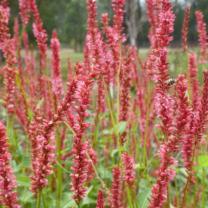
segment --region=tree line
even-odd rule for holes
[[[41,16],[48,34],[52,34],[52,30],[56,29],[58,33],[60,39],[63,44],[76,50],[80,50],[83,45],[86,32],[86,22],[87,18],[86,5],[86,0],[37,0],[37,3],[40,9]],[[132,44],[137,46],[144,47],[149,44],[148,39],[148,34],[149,26],[148,21],[146,15],[146,5],[139,0],[126,0],[126,15],[124,25],[124,30],[126,31],[127,37],[128,42]],[[192,44],[196,43],[197,39],[196,25],[195,18],[195,10],[199,9],[203,12],[205,17],[205,21],[208,22],[208,0],[186,0],[182,1],[178,0],[174,0],[173,3],[176,16],[175,24],[174,37],[173,45],[178,45],[181,41],[181,30],[183,22],[184,10],[186,6],[191,6],[190,19],[189,30],[189,34],[188,38],[190,43]],[[111,0],[97,0],[98,10],[98,18],[101,18],[101,14],[104,12],[109,12],[112,17]],[[18,1],[10,0],[12,16],[17,16],[18,12]],[[28,32],[31,40],[35,39],[34,38],[32,32],[32,27],[28,27]],[[10,22],[11,28],[13,27],[13,21]]]

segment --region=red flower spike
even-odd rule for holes
[[[61,99],[61,98],[63,94],[63,90],[61,74],[60,61],[60,44],[59,40],[57,36],[57,34],[54,30],[51,41],[52,57],[52,70],[53,68],[52,77],[53,91],[56,97],[56,100]]]
[[[16,191],[15,192],[16,186],[16,181],[12,168],[10,164],[11,158],[11,156],[8,149],[8,139],[7,139],[5,126],[0,122],[0,162],[1,160],[0,167],[0,204],[8,208],[20,208],[20,206],[18,202],[18,199]]]
[[[126,183],[130,186],[132,186],[134,183],[136,179],[135,165],[135,161],[134,161],[133,157],[129,156],[127,153],[123,153],[122,155],[122,159],[124,168],[124,179]]]
[[[98,192],[97,201],[96,208],[104,208],[104,199],[103,192],[101,191]]]
[[[182,46],[184,51],[186,51],[188,47],[187,42],[189,28],[190,14],[190,7],[186,7],[184,13],[184,17],[182,29],[181,33],[182,35]]]
[[[207,57],[206,58],[207,54],[207,39],[206,24],[204,20],[204,17],[202,12],[200,11],[196,11],[195,13],[197,25],[197,29],[199,38],[197,39],[199,39],[200,53],[200,60],[203,64],[204,63]]]
[[[110,208],[121,208],[123,207],[122,202],[122,175],[120,169],[117,167],[116,166],[113,170],[113,179],[112,184],[111,195]]]

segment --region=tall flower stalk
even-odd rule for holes
[[[7,208],[20,208],[20,206],[18,202],[18,199],[16,191],[16,179],[14,174],[10,163],[11,161],[11,155],[9,152],[8,140],[5,127],[1,121],[0,123],[0,162],[1,160],[0,169],[0,203],[1,205],[6,207]]]
[[[200,60],[203,64],[206,60],[207,56],[207,39],[206,24],[204,20],[204,16],[202,12],[200,11],[196,11],[195,13],[197,25],[198,37],[200,49]]]

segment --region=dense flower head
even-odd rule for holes
[[[134,158],[128,155],[128,153],[123,153],[122,155],[122,159],[124,167],[124,179],[128,185],[131,185],[129,186],[133,185],[136,179],[135,164]]]
[[[104,208],[104,198],[103,193],[101,190],[98,192],[97,201],[96,208]]]
[[[172,40],[174,38],[170,35],[173,33],[174,29],[174,24],[175,16],[172,10],[172,6],[169,0],[163,0],[159,3],[162,4],[159,6],[161,6],[159,14],[158,13],[159,20],[158,24],[155,30],[156,46],[158,48],[160,48],[167,47]]]
[[[31,178],[32,182],[31,187],[32,192],[36,194],[46,186],[47,186],[48,182],[47,176],[48,177],[52,172],[52,167],[55,157],[55,152],[54,154],[55,146],[54,142],[55,142],[53,127],[52,129],[51,125],[50,122],[49,122],[42,117],[38,111],[37,111],[35,116],[29,127],[29,133],[31,142],[32,150],[32,170],[33,170]]]
[[[125,0],[112,0],[112,6],[114,14],[113,19],[113,26],[118,34],[121,35],[122,33],[122,28],[123,22],[124,12]]]
[[[9,152],[8,143],[6,134],[6,130],[3,124],[3,123],[0,122],[0,203],[1,205],[6,207],[7,208],[20,208],[20,206],[18,202],[17,195],[16,190],[15,192],[16,186],[16,181],[12,168],[10,164],[11,158],[11,156]]]
[[[170,181],[173,177],[175,174],[173,170],[171,169],[167,169],[164,167],[160,169],[158,176],[157,183],[153,186],[152,191],[151,199],[148,208],[162,208],[167,198],[167,191],[168,185]]]
[[[111,196],[110,207],[113,208],[121,208],[123,207],[122,202],[122,175],[121,171],[119,167],[114,167],[113,170],[113,178],[111,192]]]
[[[150,201],[148,208],[156,208],[154,207],[162,208],[167,198],[167,190],[169,182],[175,177],[175,172],[173,168],[171,167],[176,165],[176,160],[170,155],[172,151],[172,146],[175,142],[175,138],[169,137],[167,142],[161,145],[159,152],[160,160],[161,160],[161,164],[157,172],[157,180],[155,185],[153,186],[152,190],[151,194],[152,193]]]
[[[97,106],[97,110],[98,114],[100,112],[105,112],[106,107],[105,104],[105,98],[104,83],[104,79],[103,81],[101,77],[98,81],[98,93],[97,97],[98,96]]]
[[[177,103],[178,107],[177,118],[177,133],[180,135],[184,130],[187,126],[189,120],[190,114],[190,109],[187,94],[188,87],[187,84],[187,80],[186,80],[184,75],[179,75],[177,79],[176,87],[177,97],[178,95]]]
[[[41,25],[42,27],[42,23],[39,12],[36,2],[36,0],[29,0],[29,4],[31,4],[27,7],[30,7],[31,11],[32,14],[34,18],[34,22],[37,24]]]
[[[160,125],[162,132],[166,135],[170,135],[174,133],[175,131],[174,117],[175,101],[170,95],[164,94],[159,94],[159,93],[155,95],[154,102],[154,106],[156,114],[161,120],[161,127]]]
[[[131,80],[133,72],[133,64],[135,63],[135,59],[136,59],[133,52],[133,48],[129,48],[130,51],[128,52],[127,57],[124,58],[124,62],[122,68],[121,66],[120,75],[120,83],[121,87],[120,100],[121,106],[119,118],[122,121],[127,121],[128,117],[128,113],[130,94]]]
[[[40,54],[40,67],[42,71],[45,68],[46,60],[47,41],[47,35],[46,31],[43,27],[43,25],[36,2],[35,0],[30,0],[30,8],[34,18],[33,29],[33,33],[36,39]]]
[[[71,184],[72,188],[71,189],[73,192],[73,197],[75,201],[79,204],[80,202],[84,197],[86,193],[86,189],[85,184],[87,180],[88,176],[87,172],[89,161],[88,163],[87,152],[87,143],[83,143],[81,139],[82,138],[76,137],[74,139],[74,143],[72,151],[74,156],[73,165],[71,168],[72,172],[71,177]]]
[[[2,69],[5,70],[5,77],[4,82],[6,89],[5,102],[5,106],[7,109],[9,113],[14,113],[15,111],[15,91],[16,87],[15,82],[15,78],[16,74],[15,73],[15,69],[8,66],[6,66]]]
[[[2,50],[5,58],[6,60],[6,62],[9,66],[14,67],[15,64],[17,64],[16,49],[16,47],[15,38],[10,38],[12,39],[5,40]]]
[[[88,107],[89,101],[89,95],[91,83],[91,81],[89,81],[87,77],[82,77],[82,71],[80,67],[79,75],[84,79],[80,79],[77,83],[77,87],[74,96],[74,98],[76,102],[76,107],[77,113],[76,117],[73,117],[73,123],[71,123],[76,135],[74,139],[74,143],[72,153],[73,151],[73,156],[74,160],[72,168],[72,173],[71,175],[73,196],[76,202],[78,203],[82,200],[85,195],[86,191],[85,184],[91,177],[89,174],[91,174],[95,171],[93,171],[92,162],[96,162],[96,156],[94,151],[89,146],[87,142],[83,142],[82,140],[83,134],[88,125],[85,121],[85,120],[88,115],[86,111]],[[91,158],[88,158],[88,154],[89,156]]]
[[[9,2],[7,1],[9,0],[1,0],[1,5],[5,7],[8,7]]]
[[[193,152],[195,141],[196,121],[195,123],[195,119],[196,120],[195,116],[196,116],[194,112],[191,112],[190,115],[190,120],[187,127],[187,131],[185,131],[185,133],[183,137],[182,144],[182,154],[184,165],[187,170],[191,171],[192,167],[192,160]]]
[[[16,45],[15,38],[11,38],[9,32],[8,26],[9,22],[9,17],[10,17],[9,13],[10,11],[6,1],[5,2],[1,2],[0,7],[0,49],[1,49],[6,60],[6,66],[2,69],[4,69],[4,81],[6,89],[5,102],[5,106],[10,114],[15,112],[15,90],[16,86],[15,82],[16,74],[16,70],[15,65],[17,64],[16,51]]]
[[[9,39],[10,35],[9,34],[9,30],[8,26],[10,14],[10,9],[7,7],[3,7],[1,4],[0,7],[0,46],[1,50],[3,46],[5,40]]]
[[[31,177],[32,181],[32,186],[31,190],[36,194],[41,186],[37,180],[36,180],[39,173],[40,167],[41,163],[40,165],[39,158],[41,157],[42,149],[43,144],[44,140],[43,136],[41,136],[43,132],[42,131],[42,126],[44,121],[42,117],[38,114],[36,113],[33,120],[30,124],[28,131],[31,142],[32,158],[32,164],[33,176]]]
[[[129,51],[124,59],[123,64],[120,70],[120,105],[119,120],[121,121],[125,121],[127,122],[129,118],[130,97],[130,94],[131,82],[134,69],[134,64],[136,59],[135,55],[134,50],[133,48],[129,48]],[[121,135],[121,143],[124,143],[125,140],[125,136],[126,132],[123,133],[125,134]]]
[[[96,17],[97,19],[97,12],[96,1],[92,0],[88,0],[87,2],[88,20],[87,34],[86,36],[84,53],[85,61],[85,65],[88,65],[89,69],[97,71],[96,70],[100,68],[98,66],[97,68],[98,62],[98,58],[99,60],[101,46],[100,45],[102,38],[99,30],[98,27]]]
[[[104,28],[107,28],[109,25],[109,17],[108,13],[103,13],[102,16],[102,23]]]
[[[189,56],[189,62],[188,66],[189,76],[191,87],[191,97],[193,109],[196,111],[200,106],[200,98],[199,87],[198,76],[197,59],[196,54],[192,53],[190,53]]]
[[[147,14],[148,20],[150,24],[150,28],[148,36],[150,43],[152,48],[155,48],[155,31],[156,25],[158,21],[158,12],[156,2],[155,0],[148,0],[146,1],[147,9]]]
[[[151,41],[153,50],[151,52],[146,62],[146,67],[150,76],[150,78],[156,82],[157,84],[157,90],[161,92],[165,92],[168,88],[167,81],[169,78],[168,66],[167,57],[167,48],[172,39],[172,33],[174,29],[173,27],[174,25],[175,15],[173,14],[172,7],[171,3],[167,0],[163,0],[158,3],[153,5],[158,7],[158,16],[157,23],[155,26],[154,30],[150,31],[152,33],[150,33],[153,37],[153,38],[149,40]]]
[[[21,19],[24,25],[27,25],[29,21],[30,15],[30,1],[28,0],[19,0],[19,6]]]
[[[208,71],[204,71],[204,84],[202,94],[201,102],[201,106],[199,110],[199,118],[197,128],[197,133],[198,137],[196,143],[200,142],[202,135],[203,131],[204,133],[206,122],[207,124],[208,108],[208,104],[207,106],[208,100]]]
[[[95,174],[94,167],[98,161],[97,155],[95,150],[91,147],[92,146],[88,144],[88,143],[87,141],[88,149],[88,165],[87,174],[88,178],[87,181],[89,182],[94,178]]]
[[[169,78],[168,65],[167,58],[168,54],[167,49],[163,49],[156,51],[156,53],[158,57],[158,61],[156,66],[158,71],[157,74],[157,87],[158,91],[163,92],[167,90],[168,89],[168,85],[167,82]]]
[[[74,95],[74,99],[76,114],[73,119],[72,127],[75,133],[73,145],[73,164],[71,168],[72,172],[71,174],[73,197],[75,201],[79,204],[84,197],[86,192],[86,188],[85,185],[88,179],[90,179],[89,175],[93,168],[91,163],[96,160],[95,152],[91,149],[88,150],[89,146],[88,142],[83,142],[83,135],[85,131],[89,125],[85,120],[88,116],[87,109],[88,109],[90,92],[92,82],[90,78],[89,74],[85,74],[85,70],[84,72],[81,64],[77,69],[77,78],[78,76],[77,87]]]
[[[190,7],[186,7],[184,13],[184,18],[183,23],[182,30],[181,34],[182,32],[182,46],[184,51],[186,51],[188,47],[187,42],[188,30],[190,18]]]
[[[95,34],[97,31],[97,20],[96,22],[97,13],[96,0],[87,0],[87,4],[88,16],[88,32],[92,34],[92,35],[96,35]]]
[[[42,28],[42,25],[34,23],[33,24],[33,32],[35,37],[37,41],[38,46],[40,51],[40,60],[41,68],[43,69],[45,66],[47,45],[46,43],[47,41],[47,35],[45,29]]]
[[[52,70],[53,68],[52,75],[52,85],[54,94],[58,97],[56,98],[61,98],[61,97],[63,93],[61,74],[60,61],[60,44],[59,40],[57,36],[57,34],[54,30],[51,41],[52,57]]]
[[[202,12],[200,11],[196,11],[195,13],[197,24],[197,29],[199,38],[197,39],[199,39],[200,51],[200,56],[201,62],[204,62],[206,58],[207,52],[206,50],[207,46],[207,39],[206,24],[204,20],[204,17]]]
[[[156,20],[155,11],[155,5],[156,7],[155,2],[156,4],[155,0],[148,0],[146,1],[147,9],[147,16],[151,27],[155,27]]]

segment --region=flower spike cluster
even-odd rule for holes
[[[136,179],[135,167],[135,163],[134,159],[130,156],[129,157],[128,153],[123,153],[122,155],[122,159],[124,167],[124,179],[129,186],[132,186],[134,183]]]
[[[58,99],[56,100],[61,99],[63,93],[62,82],[61,76],[60,61],[60,44],[59,40],[57,36],[57,34],[54,30],[51,41],[52,57],[52,70],[53,68],[52,77],[53,91],[57,98]]]
[[[192,53],[190,53],[189,56],[189,62],[188,66],[189,76],[191,88],[191,97],[193,110],[196,111],[200,108],[200,100],[199,83],[197,77],[198,70],[197,65],[198,65],[197,60],[196,54]]]
[[[204,20],[204,17],[202,12],[200,11],[196,11],[195,13],[197,24],[197,29],[199,38],[197,39],[199,39],[200,53],[200,60],[203,64],[204,63],[207,57],[207,39],[206,24]]]
[[[98,194],[96,208],[104,208],[104,199],[103,192],[101,191],[99,191]]]
[[[30,9],[31,9],[30,5],[30,1],[28,0],[19,0],[19,6],[21,19],[24,26],[26,26],[28,24],[30,16]]]
[[[16,181],[12,168],[10,164],[11,158],[11,156],[8,149],[8,141],[6,133],[6,130],[3,124],[3,123],[0,122],[0,205],[4,206],[7,208],[20,208],[20,206],[18,202],[18,199],[16,191]]]
[[[121,208],[123,207],[122,202],[122,174],[120,169],[118,168],[120,167],[114,167],[113,170],[113,177],[112,186],[111,195],[110,208]]]
[[[182,37],[182,46],[184,51],[186,51],[188,47],[187,42],[188,31],[190,18],[190,7],[186,7],[184,13],[184,19],[182,29],[182,33],[181,31]]]
[[[5,75],[4,84],[5,82],[6,91],[5,102],[5,106],[10,114],[15,112],[15,91],[16,85],[15,87],[16,68],[17,60],[16,56],[15,39],[10,37],[12,36],[9,33],[9,29],[8,27],[10,14],[10,10],[6,2],[1,2],[0,5],[0,48],[3,52],[3,54],[6,60],[6,66],[4,66]]]
[[[84,197],[86,193],[86,189],[85,184],[89,178],[88,173],[90,169],[91,163],[92,158],[88,158],[89,155],[88,150],[89,146],[88,143],[83,141],[83,136],[85,131],[89,125],[85,121],[88,115],[87,111],[89,103],[89,99],[90,91],[92,84],[91,75],[84,73],[83,66],[79,65],[81,66],[77,66],[77,75],[78,77],[77,88],[74,95],[74,100],[76,103],[76,113],[73,124],[72,128],[75,133],[72,152],[73,152],[73,164],[71,168],[72,171],[71,176],[71,188],[73,192],[73,197],[75,201],[79,204]]]

